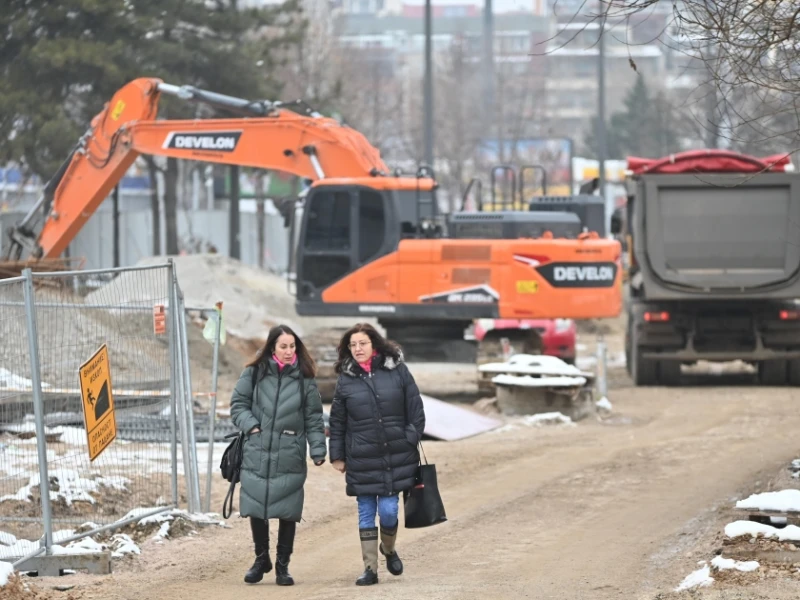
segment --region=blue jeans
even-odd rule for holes
[[[399,495],[395,494],[390,496],[383,496],[361,495],[357,496],[357,500],[359,520],[359,528],[364,529],[375,528],[376,512],[379,516],[380,525],[385,528],[390,529],[396,526],[398,522]]]

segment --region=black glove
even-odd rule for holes
[[[325,463],[325,459],[324,458],[322,459],[316,459],[314,460],[314,464],[315,466],[319,466]]]

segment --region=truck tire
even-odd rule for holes
[[[642,357],[643,351],[639,346],[635,326],[631,333],[631,376],[636,386],[650,386],[658,384],[658,365],[657,361]]]
[[[792,359],[787,361],[787,378],[789,386],[800,386],[800,359]]]
[[[642,356],[643,352],[639,345],[637,326],[637,320],[632,314],[628,322],[628,328],[626,333],[629,361],[629,372],[635,386],[652,386],[658,384],[658,365],[657,361],[651,359],[647,359]]]
[[[759,373],[759,381],[761,385],[770,386],[782,386],[787,384],[787,360],[766,360],[760,362],[758,367]]]
[[[662,360],[658,362],[659,380],[659,384],[666,386],[677,386],[680,384],[681,376],[681,362],[674,360]]]

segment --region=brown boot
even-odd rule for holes
[[[393,575],[397,576],[403,574],[403,564],[395,549],[398,526],[391,528],[385,528],[381,525],[380,534],[380,551],[386,558],[388,571]]]
[[[378,577],[377,573],[378,565],[378,527],[359,529],[361,543],[362,553],[365,569],[363,573],[356,581],[356,585],[361,586],[373,585],[378,583]]]

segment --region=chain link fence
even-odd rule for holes
[[[52,554],[54,544],[69,545],[84,537],[185,504],[190,512],[200,512],[200,501],[185,318],[182,295],[171,262],[164,265],[106,270],[47,273],[24,272],[24,277],[0,282],[0,328],[4,342],[0,347],[0,483],[0,559],[18,563],[35,552]],[[42,481],[48,482],[49,494],[40,493]]]

